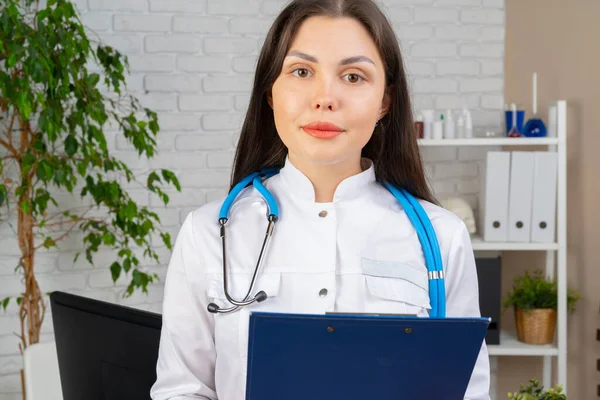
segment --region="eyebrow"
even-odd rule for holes
[[[360,62],[366,62],[375,65],[375,64],[371,58],[365,56],[359,55],[360,56],[355,56],[344,59],[340,61],[339,65],[347,65]],[[306,60],[314,63],[318,63],[317,58],[308,54],[298,51],[291,51],[285,56],[287,57],[291,56],[295,56]]]

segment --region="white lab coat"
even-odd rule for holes
[[[411,223],[395,198],[376,181],[373,166],[341,182],[331,203],[315,203],[312,183],[287,160],[284,169],[264,183],[279,203],[280,215],[254,293],[264,289],[268,299],[229,314],[210,314],[206,306],[213,301],[223,307],[229,307],[223,292],[221,240],[219,234],[218,216],[222,200],[201,206],[187,216],[176,239],[165,282],[162,331],[157,369],[157,380],[150,392],[153,400],[196,399],[242,400],[245,396],[249,311],[256,310],[298,313],[353,312],[376,312],[427,315],[430,308],[426,268],[419,240]],[[447,316],[480,316],[475,262],[468,232],[461,219],[443,208],[421,201],[436,230],[443,260],[447,300]],[[231,294],[240,300],[246,294],[266,229],[267,204],[254,188],[248,187],[238,198],[231,210],[227,231],[227,252]],[[483,343],[466,395],[468,400],[489,400],[489,361],[487,349]],[[390,266],[405,272],[400,279]]]

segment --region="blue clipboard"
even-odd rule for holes
[[[490,322],[490,318],[424,318],[413,316],[342,314],[328,314],[324,315],[254,312],[250,314],[248,346],[248,367],[246,391],[246,400],[310,400],[317,399],[338,400],[392,399],[397,400],[462,400],[466,390]]]

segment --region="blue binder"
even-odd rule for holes
[[[462,400],[466,390],[490,322],[489,318],[423,318],[412,316],[383,316],[352,314],[336,314],[316,315],[255,312],[250,315],[246,400],[338,400],[392,399],[397,400]]]

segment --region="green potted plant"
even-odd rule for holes
[[[503,301],[504,311],[510,307],[514,308],[518,340],[530,344],[549,344],[553,342],[556,325],[558,302],[558,290],[556,281],[547,279],[542,270],[537,270],[532,272],[527,271],[524,275],[515,278],[513,286]],[[576,290],[567,289],[567,307],[569,312],[573,312],[580,295]]]
[[[137,184],[156,195],[166,205],[169,199],[164,188],[172,184],[179,191],[181,186],[171,170],[149,171],[141,183],[125,162],[114,157],[106,132],[108,128],[119,131],[139,157],[152,158],[157,152],[158,114],[144,107],[124,90],[129,65],[127,58],[114,48],[95,42],[89,37],[72,3],[66,0],[0,0],[0,218],[12,226],[14,220],[15,241],[20,255],[15,257],[15,271],[22,276],[22,286],[15,297],[21,330],[18,336],[21,353],[29,346],[39,342],[46,309],[46,293],[36,278],[36,252],[59,247],[61,242],[73,233],[82,235],[82,252],[89,263],[93,265],[93,255],[101,248],[112,249],[114,257],[106,267],[114,282],[124,274],[132,279],[123,295],[128,296],[138,289],[146,293],[148,285],[157,280],[159,276],[144,266],[144,261],[160,261],[156,249],[162,244],[171,250],[170,234],[161,230],[159,216],[149,208],[136,203],[124,186]],[[55,199],[57,194],[73,196],[78,206],[70,209]],[[12,298],[0,299],[0,308],[7,309]]]
[[[555,388],[551,388],[546,390],[540,385],[538,380],[533,379],[525,386],[521,384],[519,392],[509,393],[508,398],[516,400],[567,400],[567,396],[563,392],[562,386],[556,384]]]

